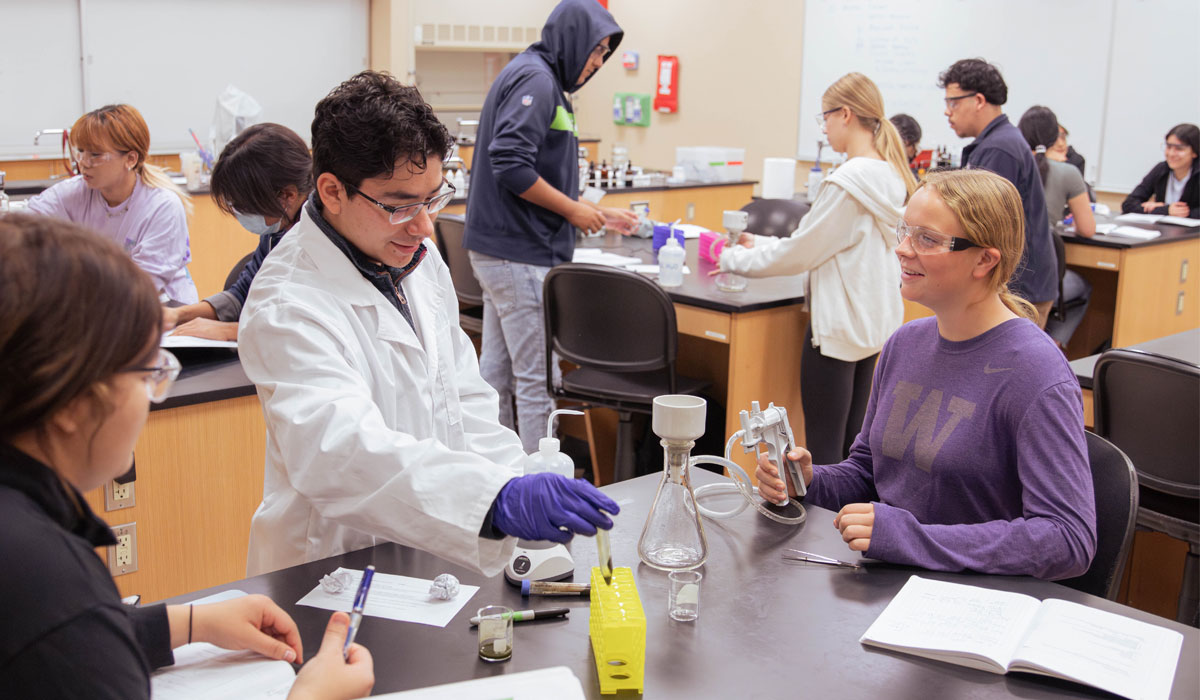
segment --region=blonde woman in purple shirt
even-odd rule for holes
[[[186,216],[191,210],[190,197],[173,183],[161,168],[147,163],[150,136],[148,126],[139,111],[128,105],[109,105],[83,115],[71,128],[70,139],[80,174],[57,184],[29,200],[26,211],[47,215],[80,224],[119,244],[153,280],[162,300],[188,304],[198,301],[197,291],[186,267],[191,258]]]
[[[847,459],[839,464],[813,466],[807,449],[792,451],[809,486],[806,501],[838,512],[833,521],[849,548],[873,559],[934,569],[1061,579],[1081,575],[1089,567],[1096,545],[1094,496],[1084,437],[1081,391],[1063,355],[1033,321],[1035,310],[1006,287],[1023,250],[1022,199],[1010,181],[984,170],[931,172],[910,201],[897,231],[903,298],[928,306],[937,315],[905,324],[888,340],[879,357],[864,423]],[[781,501],[784,486],[774,465],[761,456],[757,474],[761,494],[770,501]]]

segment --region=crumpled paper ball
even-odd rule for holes
[[[340,569],[330,574],[323,576],[319,583],[323,592],[330,594],[338,594],[350,589],[354,585],[353,574],[349,571]]]
[[[451,600],[456,597],[460,589],[460,584],[457,578],[450,574],[440,574],[432,581],[429,592],[432,597],[442,600]]]

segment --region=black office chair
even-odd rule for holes
[[[616,410],[619,416],[614,482],[634,477],[634,443],[632,435],[632,413],[651,414],[653,398],[666,394],[697,394],[707,389],[710,382],[678,375],[675,370],[678,337],[675,313],[671,299],[655,282],[628,270],[590,264],[568,263],[551,268],[544,281],[547,381],[551,395]],[[562,376],[561,385],[555,385],[553,370],[556,355],[579,366]]]
[[[435,237],[437,247],[449,269],[459,303],[459,314],[460,326],[469,333],[481,334],[483,327],[483,292],[473,272],[466,249],[462,245],[465,228],[465,216],[450,214],[440,214],[435,222]]]
[[[1134,533],[1138,507],[1138,481],[1134,466],[1126,455],[1112,443],[1093,433],[1085,432],[1088,456],[1092,474],[1097,526],[1097,545],[1094,557],[1088,571],[1078,577],[1058,581],[1063,585],[1114,601],[1119,591],[1122,576]]]
[[[1095,431],[1115,444],[1131,458],[1137,470],[1140,487],[1137,527],[1186,541],[1189,545],[1176,620],[1196,626],[1200,597],[1200,437],[1196,431],[1200,421],[1200,366],[1180,360],[1131,349],[1125,348],[1105,351],[1096,362],[1093,377]]]
[[[226,279],[222,290],[228,289],[232,287],[240,276],[243,270],[255,253],[253,250],[238,261],[231,270]]]
[[[1088,308],[1092,286],[1088,281],[1075,271],[1067,268],[1065,247],[1062,237],[1055,231],[1051,232],[1058,262],[1058,295],[1051,309],[1049,318],[1045,327],[1046,333],[1062,347],[1066,347],[1071,337],[1080,324]]]
[[[771,236],[783,238],[789,237],[798,227],[801,219],[809,211],[810,206],[807,202],[793,199],[757,199],[742,207],[742,211],[749,212],[747,230],[758,235]]]

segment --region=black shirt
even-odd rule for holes
[[[1152,196],[1159,202],[1164,202],[1168,179],[1173,176],[1171,168],[1165,160],[1151,168],[1152,169],[1122,203],[1122,212],[1127,213],[1143,213],[1142,203],[1150,200]],[[1194,159],[1190,178],[1184,185],[1180,200],[1188,206],[1187,218],[1200,218],[1200,159]],[[1170,205],[1162,204],[1148,213],[1156,215],[1168,215]]]
[[[403,291],[402,280],[412,272],[425,256],[427,249],[422,241],[411,259],[403,268],[395,268],[373,260],[366,255],[327,222],[323,217],[321,202],[314,190],[310,195],[306,205],[309,216],[317,226],[348,258],[364,278],[380,291],[383,296],[397,309],[412,328],[416,330],[407,299]]]
[[[60,480],[48,467],[9,445],[0,442],[0,542],[0,561],[4,566],[0,588],[0,696],[20,698],[150,698],[149,673],[155,668],[174,663],[165,605],[133,608],[123,605],[110,575],[93,548],[116,543],[109,527],[92,513],[77,491]]]

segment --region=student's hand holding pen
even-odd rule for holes
[[[374,684],[373,658],[366,648],[356,643],[350,645],[347,656],[343,658],[343,648],[348,633],[350,618],[345,612],[334,612],[328,624],[319,651],[299,672],[294,685],[288,696],[289,700],[338,700],[363,697],[369,694]]]
[[[779,473],[778,466],[770,462],[765,452],[759,452],[757,462],[756,477],[758,484],[759,494],[765,499],[773,503],[778,503],[784,500],[784,492],[785,484]],[[798,464],[806,488],[810,485],[813,477],[812,456],[808,450],[802,447],[798,447],[788,453],[787,457]],[[797,494],[791,484],[787,484],[787,496],[794,499]]]

